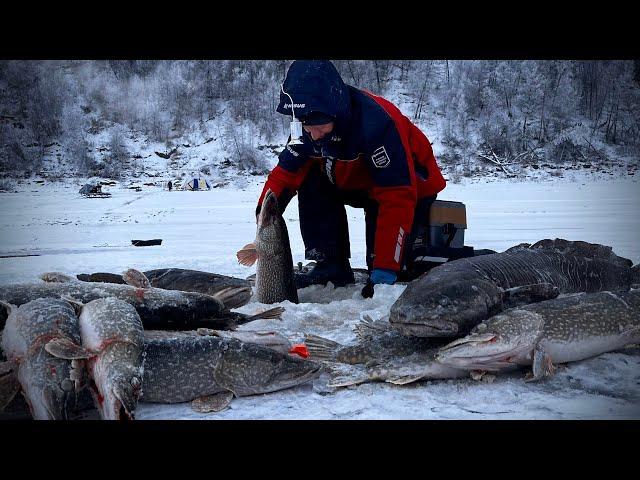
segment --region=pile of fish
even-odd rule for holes
[[[279,319],[285,309],[279,306],[250,316],[230,311],[247,303],[253,294],[249,281],[185,269],[128,270],[121,275],[106,272],[71,276],[54,272],[41,275],[45,282],[0,286],[0,413],[21,392],[34,419],[72,419],[94,410],[102,419],[134,419],[137,402],[168,403],[190,402],[197,412],[217,412],[227,407],[234,397],[259,394],[290,388],[317,379],[326,365],[331,373],[330,388],[383,380],[400,386],[422,380],[470,377],[490,383],[498,372],[532,368],[525,378],[530,382],[552,376],[557,364],[581,360],[640,342],[640,266],[614,254],[609,246],[556,239],[518,245],[502,252],[451,261],[433,269],[407,285],[385,319],[375,321],[366,316],[356,327],[357,344],[345,346],[321,336],[306,334],[304,346],[294,346],[280,333],[235,330],[254,319]],[[298,302],[288,233],[274,194],[267,191],[257,222],[256,239],[238,252],[238,260],[246,266],[256,264],[255,297],[260,303]]]
[[[226,302],[229,297],[237,300],[238,291],[244,292],[248,286],[224,286],[214,295],[193,291],[171,290],[153,287],[143,273],[129,270],[122,277],[130,284],[98,283],[88,283],[60,273],[45,273],[41,277],[44,282],[36,283],[14,284],[0,287],[0,298],[6,302],[18,306],[36,298],[53,298],[70,297],[85,303],[99,298],[114,297],[131,304],[139,314],[145,329],[190,329],[200,327],[230,329],[256,319],[256,318],[231,311]],[[273,318],[282,313],[282,309],[265,312],[257,318]],[[6,319],[6,314],[0,311],[0,323]],[[205,272],[194,272],[199,275]],[[245,303],[250,299],[246,298]]]
[[[610,247],[582,242],[572,242],[558,239],[541,241],[533,245],[524,244],[513,247],[504,252],[461,259],[443,264],[412,282],[408,286],[391,308],[389,320],[393,326],[406,335],[429,337],[458,336],[466,333],[478,323],[508,308],[554,298],[561,294],[585,292],[628,290],[632,284],[640,283],[640,266],[632,267],[632,261],[615,255]]]
[[[614,254],[609,246],[555,239],[515,246],[504,252],[456,260],[437,267],[410,283],[391,308],[388,320],[375,322],[367,318],[356,327],[358,343],[352,346],[343,346],[322,337],[307,335],[306,342],[311,358],[328,364],[334,372],[329,386],[338,387],[379,380],[402,385],[423,379],[442,379],[466,376],[487,381],[495,379],[492,373],[532,366],[526,380],[538,380],[554,374],[554,364],[578,361],[640,342],[640,266]]]
[[[253,293],[249,281],[233,277],[207,272],[176,268],[164,268],[151,270],[142,272],[149,282],[149,286],[161,289],[200,293],[215,296],[221,300],[228,309],[237,308],[246,304]],[[126,275],[121,275],[103,272],[89,274],[80,274],[76,276],[78,280],[88,282],[102,282],[120,284],[130,283],[125,280]]]
[[[153,281],[141,272],[129,270],[120,277],[126,284],[89,283],[58,273],[44,274],[41,278],[47,282],[0,287],[3,332],[0,344],[4,362],[0,363],[0,410],[4,409],[21,391],[33,419],[67,419],[80,417],[83,411],[94,408],[102,419],[134,419],[138,401],[161,403],[191,402],[194,409],[201,412],[219,411],[227,406],[233,397],[272,392],[306,383],[320,375],[321,364],[290,354],[291,346],[285,338],[272,332],[232,332],[237,325],[261,318],[279,318],[284,309],[279,307],[251,316],[230,311],[220,298],[238,299],[237,290],[246,286],[235,284],[220,288],[217,295],[211,295],[212,285],[202,281],[207,272],[195,272],[192,288],[207,288],[210,293],[165,290],[152,286]],[[177,273],[183,283],[189,276],[189,271],[181,270]]]

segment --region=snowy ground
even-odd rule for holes
[[[237,263],[234,252],[255,237],[254,209],[263,178],[251,177],[241,189],[216,189],[206,192],[169,192],[156,187],[144,187],[140,193],[122,187],[102,188],[114,195],[107,199],[86,199],[76,193],[81,185],[71,184],[45,187],[35,184],[22,187],[20,193],[0,193],[0,284],[33,281],[44,271],[60,271],[72,274],[102,271],[120,272],[132,266],[141,270],[168,267],[190,268],[243,277],[256,272]],[[227,410],[216,414],[196,414],[187,404],[173,405],[140,404],[138,412],[139,419],[462,419],[475,418],[537,419],[640,419],[640,348],[630,348],[624,352],[608,353],[597,358],[572,364],[545,383],[524,383],[518,373],[499,377],[491,384],[465,380],[420,383],[402,387],[385,384],[368,384],[332,391],[326,388],[324,375],[311,385],[265,395],[235,399]],[[639,181],[629,176],[610,180],[586,175],[570,179],[551,178],[527,183],[499,181],[449,184],[440,199],[462,201],[467,207],[466,245],[500,251],[516,244],[556,237],[611,245],[617,254],[640,262]],[[362,300],[357,287],[336,289],[313,287],[300,291],[300,304],[282,303],[286,310],[281,323],[258,321],[249,328],[274,328],[288,335],[293,342],[302,341],[304,332],[319,334],[346,344],[356,340],[351,328],[367,313],[374,319],[384,316],[405,286],[377,286],[374,299]],[[364,224],[362,212],[349,208],[353,267],[364,267]],[[304,260],[295,198],[286,212],[295,263]],[[131,247],[131,239],[163,238],[162,246]],[[238,310],[251,314],[264,305],[253,302]]]

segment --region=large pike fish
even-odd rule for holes
[[[0,286],[0,299],[15,305],[21,305],[37,298],[72,298],[82,303],[86,303],[99,298],[114,297],[131,304],[139,314],[145,329],[194,329],[199,327],[225,329],[232,329],[241,324],[260,318],[278,318],[282,310],[269,310],[258,316],[250,316],[228,310],[222,301],[216,297],[199,293],[160,289],[159,288],[105,283],[86,283],[60,273],[46,273],[41,276],[49,281],[38,283],[29,283]],[[0,308],[0,327],[6,316]]]
[[[59,339],[48,343],[45,348],[50,353],[55,356],[72,360],[84,359],[90,381],[89,385],[97,408],[102,419],[110,420],[135,419],[135,411],[142,386],[143,372],[144,341],[143,326],[139,315],[132,305],[116,298],[100,298],[85,304],[75,303],[79,315],[78,320],[81,337],[81,346],[66,339]]]
[[[639,265],[632,267],[632,261],[616,256],[610,247],[594,244],[557,239],[541,241],[533,245],[523,244],[509,249],[505,252],[455,260],[437,267],[409,284],[405,290],[391,307],[389,320],[396,329],[406,335],[429,337],[438,336],[460,336],[466,334],[476,324],[509,307],[550,299],[561,293],[592,292],[607,290],[628,290],[630,286],[640,281]]]
[[[276,303],[288,300],[294,303],[298,303],[298,297],[294,279],[294,274],[292,257],[287,227],[284,219],[280,213],[276,195],[269,190],[266,194],[257,221],[257,234],[254,242],[246,245],[237,253],[238,262],[246,266],[250,266],[257,262],[255,282],[256,298],[259,303]]]
[[[224,302],[226,307],[231,309],[240,307],[248,303],[252,293],[250,282],[246,280],[208,272],[177,268],[162,268],[143,272],[152,287],[170,290],[176,290],[200,293],[215,296]],[[101,282],[121,284],[128,283],[121,275],[103,272],[89,274],[79,274],[75,277],[79,280],[89,282]]]
[[[322,337],[309,334],[305,335],[305,343],[311,359],[328,363],[333,375],[327,385],[331,387],[341,387],[376,381],[383,381],[399,385],[403,385],[422,380],[455,378],[469,376],[467,371],[442,364],[435,359],[442,340],[404,336],[392,329],[387,321],[373,321],[366,315],[355,328],[358,344],[346,346]]]
[[[511,370],[524,365],[533,365],[533,379],[538,379],[551,375],[554,370],[553,364],[578,361],[621,348],[629,344],[640,343],[640,289],[626,292],[613,292],[579,293],[508,310],[475,326],[470,334],[443,347],[438,354],[438,360],[448,366],[470,370],[493,371]]]
[[[214,336],[181,335],[171,338],[146,338],[146,357],[141,401],[153,403],[179,403],[191,401],[193,409],[200,412],[221,411],[235,397],[266,393],[289,388],[305,383],[319,376],[321,364],[279,352],[265,346],[243,342],[237,339]]]
[[[171,403],[193,401],[193,408],[203,412],[222,410],[231,399],[232,394],[218,385],[214,376],[209,375],[214,368],[215,362],[221,362],[227,343],[220,341],[210,342],[197,340],[205,336],[232,339],[246,343],[256,344],[280,353],[270,358],[282,366],[272,365],[275,375],[270,378],[266,368],[259,367],[269,355],[258,348],[255,352],[248,346],[245,352],[246,366],[258,366],[243,379],[238,371],[232,374],[237,376],[231,383],[241,384],[263,374],[262,379],[255,380],[253,388],[259,390],[279,389],[305,382],[305,372],[309,371],[309,379],[315,378],[314,370],[319,366],[311,362],[301,363],[293,359],[293,367],[300,367],[297,380],[295,369],[291,367],[290,378],[286,379],[288,364],[287,355],[291,349],[291,344],[286,337],[274,331],[232,331],[201,329],[194,331],[144,330],[145,356],[148,347],[151,354],[151,361],[146,364],[152,369],[141,375],[142,383],[139,393],[148,392],[145,400],[150,402]],[[0,363],[0,412],[10,403],[19,386],[14,366],[11,362]],[[97,395],[96,385],[89,384],[94,399],[82,397],[76,404],[76,411],[71,413],[78,417],[101,403]],[[63,344],[47,346],[51,350],[79,358],[91,358],[91,352],[78,351],[75,345]],[[135,388],[138,384],[133,375],[129,383],[121,382],[122,390],[127,391],[130,385]],[[172,366],[178,366],[180,371],[172,371]],[[25,415],[19,410],[12,415]],[[195,371],[190,368],[202,368],[202,371]],[[124,398],[122,392],[115,397]],[[269,387],[268,382],[273,381],[273,386]],[[85,386],[86,377],[81,377]],[[241,395],[247,390],[238,390]],[[261,354],[252,359],[256,352]],[[125,418],[130,416],[120,415]]]
[[[76,313],[72,305],[61,299],[46,298],[30,301],[19,307],[2,302],[2,306],[8,310],[8,316],[2,337],[2,346],[9,363],[3,364],[1,379],[3,385],[3,407],[12,399],[18,385],[29,407],[33,419],[59,420],[68,418],[68,411],[75,401],[76,386],[73,381],[74,375],[72,361],[55,357],[46,351],[46,346],[49,342],[63,339],[75,343],[80,343],[80,335]],[[10,376],[11,368],[15,371],[15,376]],[[13,391],[4,391],[12,385]]]

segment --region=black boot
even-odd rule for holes
[[[354,284],[355,280],[354,275],[348,260],[341,261],[329,259],[317,262],[313,268],[305,272],[295,272],[295,280],[296,288],[304,288],[311,285],[325,285],[331,281],[335,287],[342,287],[348,284]]]

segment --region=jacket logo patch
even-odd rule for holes
[[[390,159],[388,155],[384,146],[381,146],[373,152],[372,157],[374,164],[377,168],[386,168],[390,163]]]

